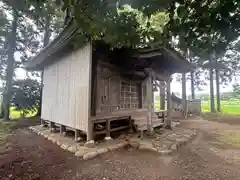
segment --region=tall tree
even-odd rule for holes
[[[216,81],[216,95],[217,109],[218,112],[221,112],[221,102],[220,87],[220,81],[219,77],[220,79],[219,70],[218,68],[215,69]]]
[[[13,86],[12,91],[13,93],[11,101],[15,108],[21,112],[23,117],[24,116],[26,115],[30,112],[32,113],[36,112],[36,110],[40,105],[40,83],[36,80],[31,79],[29,78],[25,78],[27,79],[16,80],[13,82]]]
[[[190,73],[191,87],[191,99],[194,100],[195,98],[195,90],[194,81],[195,75],[194,77],[194,72],[192,69]],[[192,60],[189,61],[192,63]]]
[[[45,18],[44,31],[43,46],[44,47],[48,45],[50,38],[50,32],[51,34],[50,29],[51,17],[49,11],[49,6],[47,5]],[[42,106],[42,102],[43,86],[43,75],[44,71],[42,71],[41,73],[40,71],[41,81],[40,97],[40,104],[39,106],[37,115],[40,116],[41,116]]]
[[[6,41],[0,41],[0,47],[4,47],[5,52],[7,53],[1,54],[1,60],[5,63],[5,67],[1,69],[1,75],[4,75],[4,88],[2,105],[3,109],[2,114],[5,120],[9,120],[9,114],[10,102],[12,95],[12,82],[15,76],[15,72],[16,68],[22,67],[22,63],[28,60],[33,53],[36,53],[39,46],[38,34],[35,29],[34,25],[30,19],[31,15],[29,9],[30,8],[28,4],[23,3],[23,1],[12,0],[2,4],[3,8],[4,7],[3,11],[8,15],[6,19],[10,25],[6,28],[4,38],[2,38]]]
[[[210,110],[213,114],[214,113],[216,112],[215,108],[214,93],[214,76],[213,72],[214,74],[213,67],[210,67],[209,70],[209,74],[210,80],[209,78],[210,82]]]
[[[53,0],[51,0],[43,4],[42,5],[42,6],[38,12],[38,13],[42,15],[43,18],[35,20],[35,21],[39,22],[40,20],[39,26],[38,26],[40,30],[43,34],[43,47],[47,46],[49,43],[51,38],[52,38],[56,35],[62,30],[64,23],[63,19],[64,21],[63,15],[65,14],[60,11],[60,7],[55,4]],[[42,99],[40,99],[40,104],[37,115],[41,116],[41,105]],[[43,86],[43,72],[44,71],[40,72],[41,82],[41,87],[44,87]],[[41,89],[40,97],[42,97],[42,88]]]
[[[6,79],[6,85],[3,96],[4,117],[4,120],[9,120],[9,114],[10,102],[12,93],[11,88],[12,90],[12,84],[14,69],[14,54],[16,46],[17,31],[18,21],[19,16],[17,10],[13,7],[12,9],[13,19],[11,27],[11,30],[8,37],[7,36],[8,43],[7,56],[8,56],[7,60]]]

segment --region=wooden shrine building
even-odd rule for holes
[[[55,39],[45,48],[30,62],[26,65],[29,70],[43,70],[42,114],[40,118],[44,121],[49,121],[51,125],[56,125],[60,126],[61,133],[66,127],[74,130],[77,138],[79,132],[84,132],[87,136],[87,140],[92,140],[96,134],[106,133],[109,138],[110,132],[130,127],[132,122],[137,129],[153,131],[154,127],[162,125],[165,117],[165,111],[167,111],[167,118],[171,119],[171,95],[170,91],[171,75],[175,73],[182,73],[187,72],[191,69],[191,65],[176,52],[174,50],[163,47],[155,49],[146,48],[134,50],[125,48],[112,50],[106,44],[99,42],[89,42],[85,44],[80,44],[82,48],[76,48],[77,38],[75,38],[78,31],[72,22],[69,24],[56,39]],[[153,91],[160,88],[163,89],[167,88],[167,93],[168,101],[167,110],[155,111],[154,108]],[[123,124],[119,128],[113,121],[129,120],[129,124]],[[98,124],[107,128],[103,130],[98,130]]]

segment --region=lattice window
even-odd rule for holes
[[[138,84],[125,81],[121,81],[121,87],[120,104],[120,108],[123,109],[134,109],[139,108],[139,103],[138,92],[137,85]]]

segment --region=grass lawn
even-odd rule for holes
[[[222,100],[221,103],[221,109],[223,113],[234,115],[240,115],[240,99],[233,99],[229,100]],[[201,101],[202,111],[203,112],[210,112],[210,101]],[[156,97],[155,102],[154,108],[156,109],[160,109],[160,102],[159,97]],[[215,105],[216,107],[216,103],[215,101]],[[167,107],[166,105],[165,107]]]
[[[17,119],[21,117],[21,111],[17,110],[13,107],[11,107],[10,110],[10,115],[12,119]],[[35,116],[37,112],[29,112],[26,116],[26,117],[30,117]]]
[[[220,143],[228,145],[234,148],[240,148],[240,131],[221,131],[223,132],[219,132],[219,137],[218,135],[217,139]]]
[[[233,100],[223,101],[221,101],[221,109],[223,113],[233,114],[234,115],[240,115],[240,100],[234,99]],[[202,101],[202,111],[205,112],[210,112],[210,101]],[[215,104],[216,106],[216,103]]]

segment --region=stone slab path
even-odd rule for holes
[[[60,135],[58,132],[51,132],[49,128],[45,128],[40,126],[34,126],[28,128],[37,134],[42,136],[53,143],[58,145],[62,149],[70,152],[75,154],[75,156],[79,157],[85,160],[91,159],[108,152],[123,148],[129,146],[141,150],[146,150],[156,152],[161,155],[166,156],[164,155],[169,155],[178,150],[183,146],[193,139],[196,135],[196,130],[183,128],[175,127],[171,130],[156,129],[154,134],[149,136],[145,134],[143,139],[140,139],[137,134],[131,134],[120,136],[119,138],[106,141],[102,141],[99,143],[91,144],[91,146],[86,147],[85,142],[81,141],[79,142],[75,142],[72,137]]]

